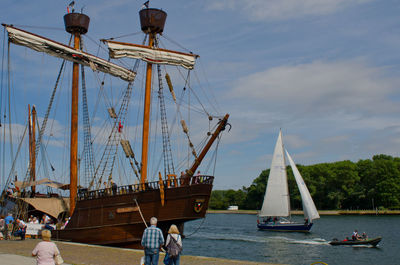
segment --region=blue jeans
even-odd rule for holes
[[[170,262],[169,265],[179,265],[180,263],[180,255],[179,255],[175,258],[170,258]]]
[[[145,248],[145,265],[158,265],[159,255],[159,249],[157,248]]]

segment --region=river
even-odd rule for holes
[[[187,238],[183,241],[184,249],[183,255],[193,255],[266,262],[297,265],[310,264],[314,262],[324,262],[330,265],[343,265],[374,264],[378,265],[391,264],[400,264],[400,249],[395,237],[399,232],[400,216],[323,216],[315,221],[310,233],[286,232],[271,232],[258,230],[256,226],[257,216],[248,214],[208,214],[205,219],[188,222],[185,226],[185,234]],[[376,248],[365,246],[332,246],[327,243],[333,238],[342,239],[351,235],[355,228],[361,233],[366,231],[370,238],[382,236],[382,240]],[[302,221],[302,216],[294,216],[295,220]]]

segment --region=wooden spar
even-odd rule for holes
[[[29,142],[29,157],[30,177],[29,181],[32,181],[32,126],[31,109],[29,103],[28,105],[28,124]],[[32,193],[33,191],[33,186],[32,188]]]
[[[77,183],[78,167],[77,162],[78,140],[78,112],[79,90],[79,63],[75,62],[73,64],[71,102],[71,128],[70,151],[70,217],[73,213],[76,205],[77,193]],[[87,33],[89,25],[90,18],[84,14],[80,13],[76,13],[72,12],[64,16],[64,22],[66,31],[73,35],[74,39],[74,50],[80,51],[81,34]]]
[[[142,146],[142,153],[141,176],[141,184],[144,184],[147,180],[147,173],[148,151],[148,141],[149,137],[150,117],[151,96],[152,74],[152,63],[147,63],[146,80],[145,91],[144,114],[143,119],[143,123]],[[153,47],[154,39],[154,34],[150,32],[149,37],[149,47]]]
[[[72,89],[71,104],[71,123],[70,156],[70,217],[73,213],[75,208],[77,193],[77,160],[78,138],[78,111],[79,89],[79,63],[73,63]],[[80,48],[80,32],[74,32],[74,48],[78,51]]]
[[[36,138],[36,122],[35,124],[36,118],[36,111],[35,106],[32,106],[32,163],[31,167],[32,177],[33,181],[36,181]],[[32,186],[32,191],[34,194],[35,190],[35,186]]]
[[[204,148],[203,149],[198,157],[194,162],[190,169],[187,172],[187,176],[191,177],[197,169],[200,164],[212,145],[215,140],[218,136],[222,130],[224,130],[227,123],[228,117],[229,119],[229,114],[226,114],[223,119],[219,122],[219,126],[217,128],[214,132]]]
[[[36,156],[35,151],[36,147],[35,136],[35,129],[36,111],[34,106],[33,106],[31,111],[30,105],[28,105],[29,119],[29,123],[28,121],[29,127],[29,147],[30,167],[30,181],[36,181],[36,174],[35,176],[36,168]],[[34,184],[31,188],[33,195],[35,192],[35,186]]]

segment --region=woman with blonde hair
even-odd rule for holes
[[[165,245],[166,247],[169,260],[169,265],[179,265],[180,259],[180,254],[182,250],[182,241],[179,230],[175,224],[171,225],[169,230]]]
[[[36,256],[37,264],[38,265],[49,265],[62,264],[62,260],[60,254],[60,253],[55,243],[51,242],[50,237],[51,239],[51,232],[48,230],[42,230],[41,234],[42,238],[43,241],[38,243],[32,252],[32,256]],[[57,261],[56,263],[55,260],[57,256],[59,257]]]

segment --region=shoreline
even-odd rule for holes
[[[56,241],[52,241],[56,244],[66,264],[83,265],[93,264],[94,265],[102,265],[117,264],[122,265],[139,264],[142,256],[144,256],[143,250],[129,249],[92,245],[68,242]],[[5,265],[4,261],[10,261],[6,264],[16,264],[21,265],[36,264],[35,258],[31,257],[31,253],[36,244],[42,240],[38,239],[31,239],[27,238],[26,240],[4,240],[0,241],[0,258],[4,258],[0,263]],[[192,256],[183,254],[181,257],[181,264],[190,265],[283,265],[274,263],[239,260],[234,260],[221,258],[198,256]],[[160,253],[159,264],[163,264],[164,253]],[[13,260],[17,260],[14,262],[10,262]]]
[[[322,210],[318,211],[319,215],[324,216],[329,216],[350,215],[400,215],[400,210]],[[223,213],[224,214],[249,214],[256,215],[258,212],[258,210],[207,210],[207,214]],[[297,210],[293,210],[292,212],[291,210],[291,215],[303,215],[303,211]]]

